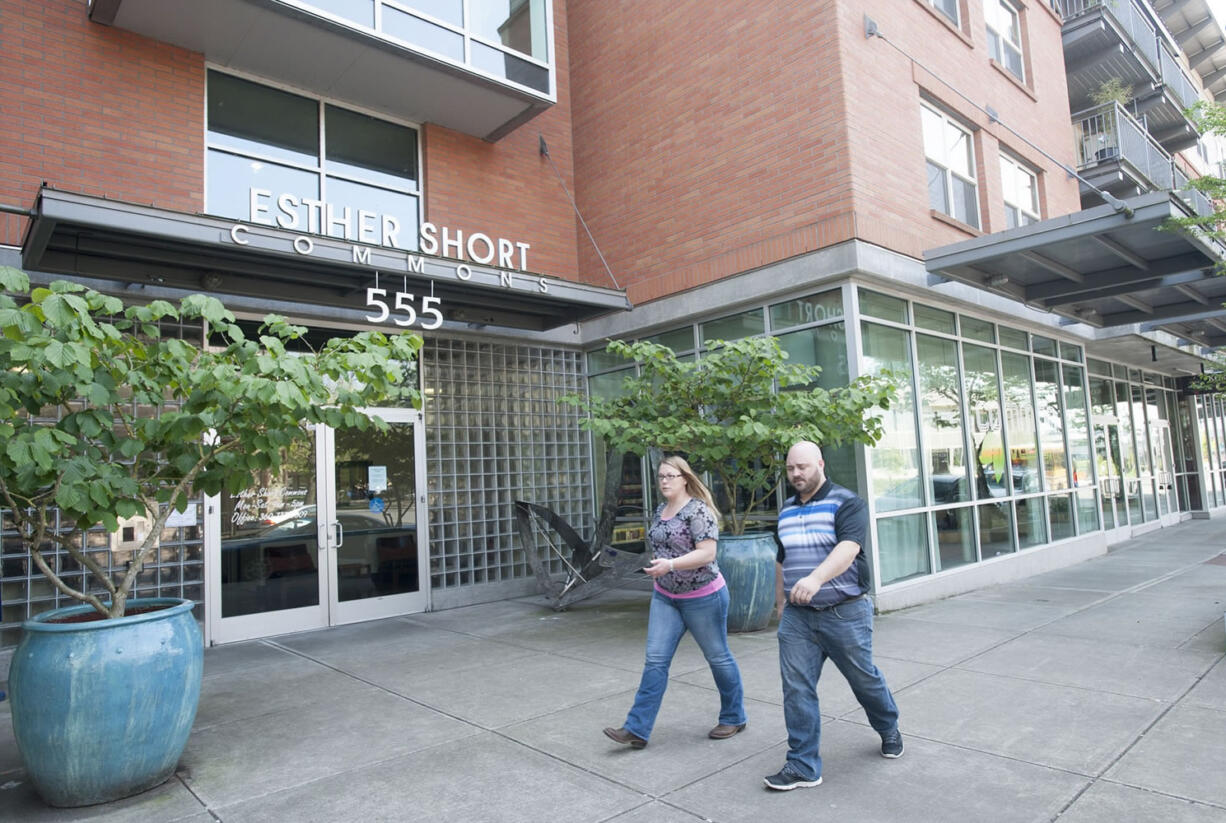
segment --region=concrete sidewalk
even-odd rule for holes
[[[785,793],[768,792],[761,779],[783,765],[786,748],[773,629],[730,639],[745,679],[749,725],[744,734],[719,742],[704,737],[716,720],[719,697],[693,640],[683,640],[655,732],[644,751],[619,747],[601,735],[601,727],[621,725],[639,679],[646,617],[646,589],[612,591],[558,615],[528,601],[509,601],[209,649],[200,712],[177,777],[159,789],[116,803],[69,811],[47,809],[23,780],[6,703],[0,703],[0,820],[9,821],[493,821],[650,823],[840,821],[1196,821],[1226,821],[1226,538],[1220,521],[1192,521],[1142,537],[1084,564],[877,618],[876,657],[900,704],[906,753],[899,761],[879,757],[879,742],[837,670],[829,666],[822,680],[824,785]]]

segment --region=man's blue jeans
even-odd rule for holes
[[[778,627],[779,657],[789,749],[787,760],[791,770],[811,781],[821,776],[820,737],[820,711],[817,685],[824,662],[830,658],[845,677],[875,730],[882,734],[897,728],[898,709],[881,673],[873,663],[871,645],[874,607],[868,597],[863,598],[820,611],[787,603]]]
[[[729,595],[726,587],[708,595],[690,599],[673,599],[654,591],[649,612],[645,664],[635,701],[624,724],[626,730],[644,739],[649,739],[668,682],[669,668],[679,642],[686,631],[690,631],[703,653],[709,665],[721,698],[720,724],[738,725],[746,722],[741,675],[727,643],[727,618]]]

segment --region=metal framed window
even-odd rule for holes
[[[990,53],[992,57],[1020,80],[1025,82],[1025,75],[1022,48],[1020,16],[1018,9],[1008,0],[985,0],[984,12]]]
[[[941,111],[926,104],[921,106],[923,138],[927,167],[929,199],[931,208],[976,228],[980,227],[975,157],[971,132]]]
[[[1038,222],[1040,218],[1038,198],[1037,175],[1024,164],[1004,154],[1000,154],[1000,167],[1007,228],[1014,228]]]

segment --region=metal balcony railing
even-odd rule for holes
[[[1106,161],[1125,161],[1136,170],[1151,190],[1170,190],[1174,181],[1172,159],[1149,135],[1144,127],[1118,103],[1111,103],[1078,113],[1073,119],[1077,143],[1077,156],[1078,170],[1084,170]]]
[[[1185,109],[1193,105],[1199,98],[1196,88],[1167,46],[1163,45],[1159,49],[1161,64],[1161,80],[1173,93],[1181,108]]]
[[[1189,187],[1189,176],[1176,166],[1173,168],[1174,188],[1177,195],[1197,214],[1201,216],[1206,216],[1214,212],[1213,203],[1201,192]]]
[[[1062,0],[1063,18],[1065,22],[1101,9],[1115,20],[1118,26],[1131,37],[1133,50],[1145,58],[1155,75],[1160,71],[1157,29],[1151,18],[1135,0]]]

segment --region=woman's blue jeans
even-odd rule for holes
[[[787,760],[792,770],[812,781],[822,775],[822,765],[819,751],[821,724],[817,685],[824,662],[829,657],[846,678],[856,698],[863,708],[872,727],[882,735],[897,728],[899,712],[884,678],[872,661],[873,606],[868,597],[863,598],[822,610],[788,604],[785,608],[778,627],[779,656],[789,748]]]
[[[646,740],[650,736],[668,681],[670,664],[682,637],[688,629],[700,647],[709,665],[721,698],[719,724],[738,725],[746,722],[743,700],[743,688],[739,669],[727,644],[727,618],[729,595],[726,587],[708,595],[690,599],[672,599],[654,591],[650,606],[644,671],[635,700],[624,724],[626,730]]]

